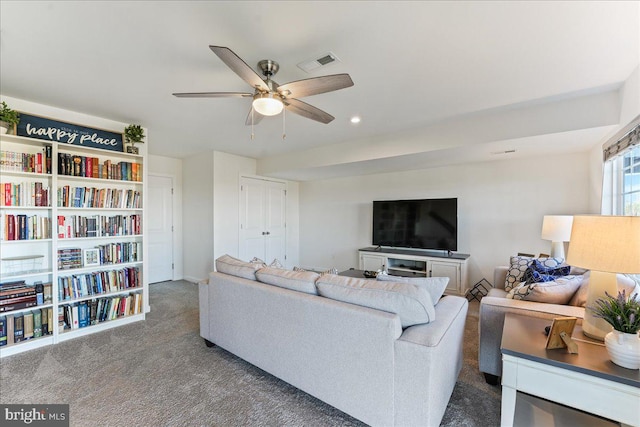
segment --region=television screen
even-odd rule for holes
[[[373,245],[406,248],[412,248],[457,251],[457,198],[439,199],[373,201]]]

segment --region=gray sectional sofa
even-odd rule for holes
[[[332,275],[294,274],[290,272],[272,282],[272,270],[225,270],[233,274],[222,273],[219,264],[216,272],[210,273],[209,282],[199,284],[200,334],[208,343],[217,345],[275,376],[369,425],[378,426],[439,426],[462,366],[462,342],[468,304],[465,298],[447,295],[436,302],[428,322],[403,328],[406,318],[401,315],[317,295],[312,286],[321,282],[326,286],[344,287],[352,296],[353,287],[360,288],[364,280]],[[371,294],[371,289],[363,289],[363,294]],[[277,285],[262,283],[261,279]]]

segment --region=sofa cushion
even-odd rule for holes
[[[523,281],[523,276],[528,267],[530,267],[534,259],[534,258],[523,256],[512,256],[510,259],[510,265],[507,273],[504,287],[505,291],[509,291]],[[564,258],[538,258],[538,260],[542,266],[549,268],[554,268],[559,266],[564,262]]]
[[[407,283],[413,284],[423,288],[430,294],[433,303],[435,306],[442,296],[449,281],[449,277],[406,277],[383,274],[377,274],[377,280],[394,282]]]
[[[309,294],[318,295],[315,282],[320,276],[318,273],[307,271],[292,271],[279,268],[270,267],[266,267],[257,271],[255,274],[258,280],[263,283],[297,291],[304,292]]]
[[[435,310],[429,293],[423,288],[409,283],[387,282],[347,277],[329,274],[325,274],[319,278],[316,284],[319,295],[332,299],[398,314],[403,328],[417,324],[429,323],[435,319]]]
[[[264,267],[264,263],[252,262],[246,262],[230,256],[231,255],[224,255],[215,260],[216,270],[219,272],[251,280],[256,280],[255,272]]]
[[[582,307],[586,307],[587,296],[590,278],[590,271],[584,274],[581,285],[568,304],[573,306]],[[626,295],[632,295],[634,292],[639,294],[638,298],[640,298],[640,284],[636,284],[634,280],[622,274],[617,274],[617,282],[618,292],[626,291]]]
[[[557,278],[553,281],[533,283],[525,283],[512,289],[509,294],[514,299],[518,299],[528,301],[557,304],[564,305],[568,303],[581,285],[583,278],[582,276],[566,276]]]

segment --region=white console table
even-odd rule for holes
[[[468,254],[450,253],[443,251],[427,251],[403,249],[395,249],[370,247],[359,250],[359,269],[372,271],[385,270],[388,274],[409,277],[449,277],[449,283],[444,293],[464,296],[468,286]]]
[[[566,349],[545,350],[546,339],[543,330],[552,323],[548,320],[523,316],[507,312],[505,319],[501,349],[503,357],[501,425],[505,427],[513,425],[515,412],[517,391],[522,392],[619,422],[623,425],[640,426],[640,371],[622,368],[612,363],[604,346],[584,336],[580,326],[576,326],[572,336],[579,349],[578,354],[569,354]]]

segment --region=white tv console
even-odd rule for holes
[[[368,247],[359,250],[359,269],[373,271],[384,270],[391,275],[410,277],[449,277],[449,283],[444,293],[464,296],[468,287],[468,259],[471,255],[456,253],[448,253],[444,251],[433,251]]]

